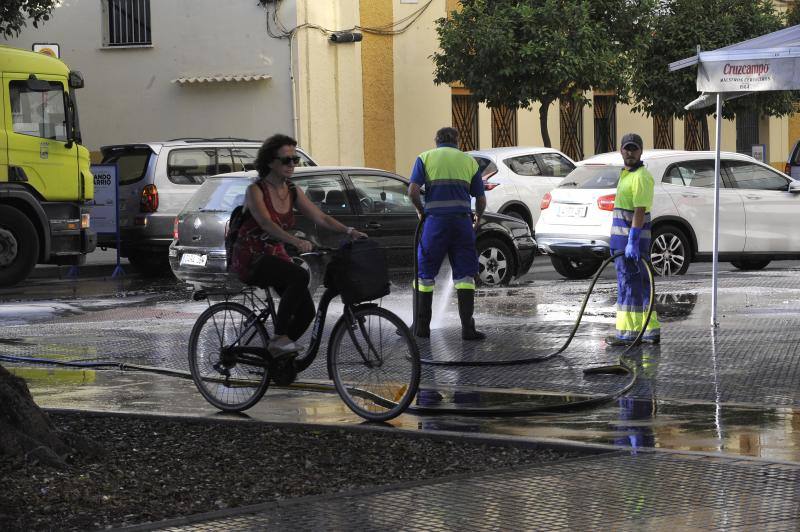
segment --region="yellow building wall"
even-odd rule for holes
[[[364,32],[361,57],[363,77],[361,81],[363,93],[364,151],[365,165],[395,171],[395,95],[394,38],[390,35],[382,35]],[[385,26],[393,21],[392,0],[360,0],[360,25],[369,28]]]
[[[299,31],[294,44],[298,134],[301,145],[323,164],[347,164],[372,166],[408,175],[416,155],[433,146],[434,133],[440,127],[452,124],[451,87],[433,84],[434,68],[430,56],[439,49],[434,22],[459,6],[457,0],[437,0],[403,33],[391,37],[364,32],[362,43],[332,44],[321,31],[306,28]],[[311,0],[296,0],[299,24],[309,23],[332,29],[348,29],[354,26],[377,27],[408,17],[426,4],[401,3],[397,0],[344,0],[328,3]],[[767,145],[768,161],[781,170],[793,143],[800,138],[800,114],[791,117],[763,119],[760,131],[761,142]],[[640,133],[647,147],[653,147],[653,123],[651,118],[631,112],[630,106],[619,104],[617,108],[617,144],[623,134],[630,131]],[[534,103],[531,109],[518,109],[517,119],[518,145],[543,146],[539,122],[539,103]],[[593,107],[585,106],[583,113],[583,157],[594,156],[594,128]],[[481,104],[479,108],[479,148],[492,148],[491,111]],[[548,113],[548,130],[553,148],[560,148],[559,105],[554,101]],[[736,142],[735,121],[723,121],[722,151],[735,151]],[[674,119],[674,149],[684,149],[683,120]],[[708,117],[710,149],[715,146],[715,121]]]
[[[293,64],[295,69],[295,85],[298,140],[301,146],[308,151],[317,162],[328,165],[364,165],[364,97],[360,81],[362,77],[362,43],[332,43],[327,35],[317,29],[301,28],[295,36]],[[311,24],[333,30],[349,29],[359,24],[359,0],[342,0],[330,3],[311,0],[296,0],[298,25]]]
[[[435,20],[446,16],[446,2],[434,1],[407,31],[394,37],[394,72],[395,168],[400,175],[408,176],[417,154],[433,147],[436,129],[452,125],[451,98],[451,88],[447,85],[434,85],[434,66],[430,56],[439,48],[435,28]],[[422,1],[417,4],[401,4],[396,0],[393,3],[395,21],[412,14],[426,4]],[[479,134],[483,137],[487,125],[481,124]]]

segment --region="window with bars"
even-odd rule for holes
[[[571,98],[562,98],[560,101],[560,143],[561,151],[574,160],[578,161],[584,159],[583,142],[583,102],[575,100]]]
[[[452,121],[453,127],[459,131],[459,148],[463,151],[478,150],[478,103],[472,96],[466,95],[452,94]]]
[[[653,148],[658,149],[674,149],[674,121],[672,115],[653,115],[653,123],[654,139]]]
[[[127,46],[147,46],[152,44],[150,0],[103,0],[104,32],[104,46],[108,47]]]
[[[616,151],[617,120],[616,119],[616,97],[609,95],[594,95],[594,138],[595,142],[594,149],[594,154]]]
[[[517,146],[517,109],[504,106],[491,108],[492,130],[492,147]]]
[[[684,149],[692,151],[704,151],[709,150],[709,136],[707,119],[705,115],[700,115],[690,112],[684,118]]]
[[[736,126],[736,152],[751,155],[753,145],[759,144],[759,114],[757,110],[747,109],[737,113],[735,118]]]

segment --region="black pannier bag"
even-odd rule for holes
[[[344,303],[352,304],[377,299],[390,294],[390,286],[387,262],[385,252],[376,241],[369,239],[362,239],[344,243],[334,254],[327,268],[324,283],[326,287],[333,288],[339,292]]]
[[[249,217],[249,213],[244,210],[244,205],[240,205],[235,207],[230,216],[225,235],[225,241],[226,261],[227,261],[226,270],[230,271],[234,247],[241,227],[245,220]]]

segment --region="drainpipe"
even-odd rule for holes
[[[291,98],[292,112],[293,138],[299,139],[299,117],[297,111],[297,105],[296,82],[294,75],[294,71],[293,64],[294,60],[293,47],[293,43],[296,32],[292,32],[289,39],[289,72],[291,88]]]

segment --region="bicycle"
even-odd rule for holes
[[[269,339],[268,320],[275,320],[276,307],[270,289],[266,289],[264,298],[258,297],[255,286],[246,286],[236,294],[242,296],[243,303],[229,300],[230,290],[203,290],[195,292],[194,300],[208,300],[209,306],[197,319],[189,340],[189,363],[193,381],[204,398],[218,409],[229,412],[241,412],[253,406],[263,397],[271,380],[280,386],[287,386],[293,383],[298,375],[312,364],[318,354],[329,303],[340,294],[336,288],[327,287],[321,297],[312,327],[311,341],[306,353],[274,356],[267,349]],[[373,302],[353,304],[344,303],[344,310],[330,333],[327,354],[327,371],[340,397],[353,412],[370,421],[387,421],[397,416],[405,410],[416,395],[420,377],[420,357],[416,343],[408,327],[398,316]],[[212,304],[209,298],[214,295],[224,295],[226,300]],[[318,250],[301,256],[324,254],[332,250]]]

